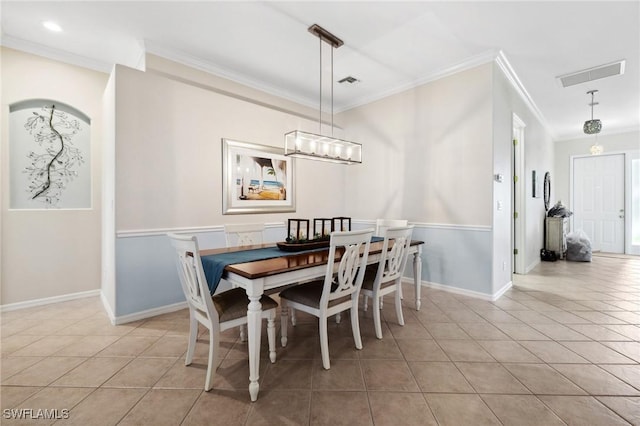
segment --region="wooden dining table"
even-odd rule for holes
[[[258,399],[261,334],[261,304],[259,300],[266,290],[282,288],[289,285],[324,277],[326,271],[329,250],[327,249],[309,252],[294,253],[282,251],[282,256],[268,259],[225,265],[223,278],[235,286],[245,289],[249,300],[247,314],[247,334],[249,358],[249,391],[252,402]],[[413,273],[415,289],[416,310],[420,310],[421,280],[421,271],[422,267],[421,256],[424,241],[412,241],[409,253],[413,255]],[[225,253],[274,247],[275,243],[259,245],[201,250],[200,254],[204,264],[206,257]],[[368,258],[368,264],[380,262],[383,241],[371,242]]]

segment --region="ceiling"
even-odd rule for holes
[[[334,85],[334,108],[336,112],[369,102],[467,66],[489,60],[502,52],[552,135],[557,140],[583,136],[582,123],[590,117],[588,90],[597,89],[595,116],[603,121],[602,135],[640,129],[640,1],[588,1],[414,2],[308,2],[244,2],[186,1],[38,2],[1,0],[2,45],[107,71],[116,63],[139,68],[146,52],[161,55],[310,106],[319,107],[319,41],[306,30],[316,22],[343,40],[345,45],[334,51],[334,81],[350,75],[361,81],[353,85]],[[616,61],[626,59],[625,74],[564,88],[556,80],[557,76]],[[41,25],[46,20],[56,21],[63,29],[62,33],[52,33]],[[330,67],[325,59],[323,78],[328,78]]]

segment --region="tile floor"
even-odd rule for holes
[[[249,403],[247,345],[238,341],[236,329],[224,333],[221,349],[222,357],[212,392],[203,392],[207,350],[207,341],[199,343],[195,365],[184,367],[188,312],[184,310],[121,326],[111,326],[97,297],[1,314],[1,388],[2,424],[24,424],[29,422],[10,419],[12,409],[57,409],[61,425],[194,425],[372,425],[500,425],[597,425],[640,424],[640,258],[595,256],[592,263],[543,263],[527,276],[515,276],[514,287],[495,303],[428,289],[423,290],[421,312],[414,311],[411,286],[405,287],[405,327],[397,326],[391,301],[384,305],[383,341],[375,338],[370,311],[360,315],[364,350],[354,350],[348,319],[330,326],[331,371],[322,370],[315,319],[299,314],[299,326],[290,329],[288,347],[278,348],[276,364],[262,361],[260,400]],[[56,421],[41,418],[30,423],[43,425]]]

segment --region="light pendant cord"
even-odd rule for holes
[[[319,83],[320,81],[319,100],[319,134],[322,134],[322,38],[319,37],[319,46],[320,69]]]
[[[334,53],[334,49],[332,46],[331,51],[331,136],[333,137],[334,124],[333,121],[333,97],[334,77],[333,72],[334,68],[333,61],[334,56],[333,51]]]

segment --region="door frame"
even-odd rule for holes
[[[512,236],[511,240],[512,244],[512,272],[516,274],[526,274],[525,255],[525,216],[526,208],[525,201],[526,197],[525,178],[525,133],[526,123],[516,114],[512,112],[512,167],[511,174],[512,196],[511,222],[512,226]],[[517,219],[515,217],[515,212],[519,213]],[[513,143],[514,139],[519,142]],[[515,176],[519,177],[516,182]],[[514,254],[517,249],[518,255]]]
[[[623,155],[623,165],[624,163],[623,178],[624,185],[623,194],[625,210],[625,218],[623,222],[623,236],[624,240],[623,245],[623,253],[629,254],[630,243],[628,240],[630,231],[631,217],[627,213],[631,208],[630,192],[631,172],[629,167],[630,163],[631,151],[611,151],[596,155],[598,156]],[[569,187],[569,210],[573,212],[575,204],[574,199],[575,195],[574,186],[574,160],[581,158],[590,158],[595,155],[590,154],[582,154],[578,155],[570,155]],[[569,219],[569,233],[575,230],[573,214]]]

